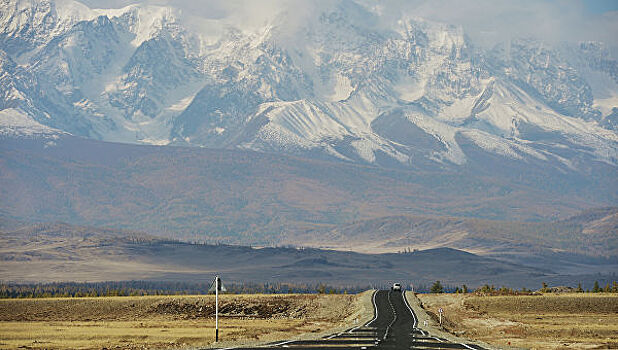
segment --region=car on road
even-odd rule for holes
[[[394,283],[391,288],[392,291],[397,291],[401,292],[402,288],[400,283]]]

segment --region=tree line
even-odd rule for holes
[[[165,295],[192,295],[207,294],[210,287],[210,282],[154,281],[109,281],[107,282],[64,282],[33,284],[20,284],[0,282],[0,299],[15,298],[83,297],[126,296]],[[235,294],[354,294],[375,288],[388,288],[365,285],[334,286],[323,283],[288,283],[274,282],[272,283],[224,283],[228,293]],[[413,291],[421,293],[474,293],[480,295],[528,295],[536,293],[529,289],[523,288],[519,290],[507,287],[498,287],[486,284],[475,289],[464,285],[459,286],[443,285],[439,280],[430,285],[418,284]],[[596,281],[592,289],[584,290],[580,284],[575,288],[567,289],[572,292],[613,293],[618,293],[618,282],[614,281],[602,286]],[[548,293],[556,291],[556,287],[550,288],[543,282],[539,292]]]
[[[153,281],[110,281],[108,282],[64,282],[37,284],[28,284],[0,283],[0,299],[15,298],[81,297],[126,296],[165,295],[185,295],[208,294],[211,282],[187,282],[175,281],[171,282],[163,281],[159,282]],[[323,294],[353,294],[368,290],[370,286],[353,285],[347,286],[333,286],[322,283],[224,283],[228,293],[235,294],[292,294],[296,293]]]
[[[436,281],[429,289],[429,292],[434,293],[443,293],[447,292],[458,293],[474,293],[480,295],[530,295],[536,293],[533,291],[524,287],[519,290],[503,286],[504,287],[496,287],[493,285],[486,284],[476,289],[469,289],[465,284],[460,287],[458,286],[453,289],[452,287],[445,288],[440,281]],[[582,293],[587,292],[598,293],[602,292],[607,293],[618,293],[618,282],[614,281],[610,284],[608,281],[604,287],[600,286],[598,281],[595,282],[592,290],[587,289],[583,290],[581,283],[579,283],[577,288],[561,287],[550,287],[543,281],[541,287],[538,291],[544,293],[561,292],[561,291]]]

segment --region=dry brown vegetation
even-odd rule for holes
[[[65,298],[47,299],[16,299],[0,300],[0,349],[24,348],[29,349],[110,349],[175,348],[189,346],[208,346],[214,343],[214,296],[149,296],[141,297]],[[317,333],[343,325],[342,322],[352,323],[360,317],[361,297],[357,295],[223,295],[220,302],[220,336],[223,341],[241,343],[271,341],[293,337],[306,333]]]
[[[524,296],[480,296],[457,294],[420,294],[419,297],[428,313],[434,317],[437,309],[443,307],[445,316],[444,327],[450,332],[464,337],[502,346],[512,346],[536,349],[618,349],[618,295],[602,293],[594,294],[571,294],[551,294]]]

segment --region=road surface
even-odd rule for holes
[[[445,339],[435,337],[417,327],[417,318],[407,303],[404,293],[396,291],[381,290],[374,293],[372,297],[374,308],[374,318],[366,324],[316,340],[283,341],[256,347],[235,347],[226,349],[248,350],[273,349],[308,349],[312,350],[327,349],[448,349],[458,349],[485,350],[477,345],[460,343],[452,343]]]

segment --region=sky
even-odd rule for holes
[[[572,42],[592,40],[605,42],[613,47],[618,47],[618,0],[473,0],[354,0],[367,6],[379,9],[384,20],[395,20],[403,14],[456,25],[461,25],[476,45],[489,46],[517,37],[531,37],[551,42]],[[231,18],[245,25],[260,25],[267,22],[276,13],[285,12],[294,19],[288,23],[296,23],[337,1],[354,1],[352,0],[163,0],[79,0],[92,8],[121,7],[135,3],[147,3],[161,5],[169,5],[180,8],[186,13],[212,19],[221,18]]]
[[[618,11],[618,1],[614,0],[591,0],[586,2],[585,0],[584,5],[587,11],[591,13],[603,13],[609,11]]]
[[[411,13],[420,17],[441,22],[463,26],[466,33],[474,39],[476,45],[493,45],[498,42],[517,37],[532,37],[552,42],[593,40],[602,41],[614,46],[618,44],[618,1],[614,1],[518,0],[481,0],[467,1],[445,0],[386,0],[381,2],[396,12]]]

